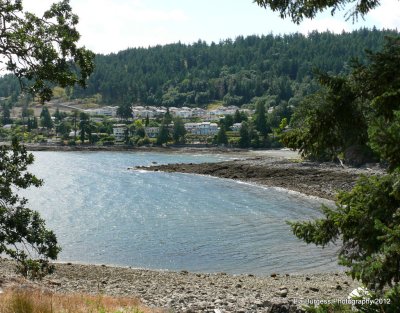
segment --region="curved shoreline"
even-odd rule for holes
[[[206,175],[236,180],[250,183],[262,186],[282,188],[307,195],[330,200],[335,200],[337,192],[341,190],[347,191],[351,189],[360,175],[383,174],[383,170],[379,168],[366,168],[362,169],[350,168],[343,168],[338,165],[330,163],[298,162],[282,158],[260,156],[255,157],[215,163],[187,164],[175,164],[144,166],[140,166],[132,169],[137,170],[175,172]]]

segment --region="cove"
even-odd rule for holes
[[[294,237],[284,221],[320,217],[318,200],[271,188],[260,187],[224,179],[188,174],[136,171],[128,170],[131,166],[172,163],[212,162],[230,159],[230,155],[197,155],[181,154],[114,152],[35,152],[35,163],[28,169],[44,180],[44,186],[23,191],[23,195],[29,199],[29,207],[39,211],[45,219],[48,226],[54,230],[63,249],[58,261],[119,265],[140,268],[175,270],[187,270],[197,272],[225,272],[233,274],[250,273],[254,274],[324,272],[337,271],[336,259],[337,247],[321,248],[306,244]]]

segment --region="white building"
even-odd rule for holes
[[[84,110],[84,112],[92,116],[93,115],[99,115],[115,117],[117,114],[117,112],[118,106],[106,106],[104,107],[97,108],[93,109],[90,109]]]
[[[185,128],[187,131],[189,133],[197,135],[206,135],[208,136],[217,134],[218,130],[218,125],[215,123],[205,122],[201,122],[203,123],[185,123]]]
[[[159,132],[159,127],[145,127],[145,133],[147,137],[152,138],[156,138],[158,136]]]
[[[229,128],[233,131],[240,131],[241,127],[242,127],[242,123],[235,123]]]
[[[125,135],[126,131],[127,128],[125,124],[115,124],[113,127],[113,134],[115,138],[116,141],[123,141],[125,139]]]

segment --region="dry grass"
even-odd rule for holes
[[[25,290],[19,289],[10,289],[0,295],[0,313],[160,313],[164,311],[160,310],[147,308],[140,304],[137,299],[105,296],[100,295],[96,296],[81,294],[63,294],[48,292],[36,289],[29,289]]]

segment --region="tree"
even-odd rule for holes
[[[37,187],[41,186],[43,182],[27,171],[27,166],[33,163],[34,159],[32,154],[27,153],[26,149],[14,139],[11,146],[0,146],[0,254],[4,254],[18,261],[20,271],[26,276],[38,277],[50,270],[48,260],[55,260],[60,251],[55,234],[51,231],[46,229],[45,223],[38,213],[26,207],[27,199],[19,197],[15,192],[16,189],[25,189],[31,186]]]
[[[294,131],[289,139],[296,146],[312,150],[312,145],[323,146],[326,138],[330,146],[342,149],[355,141],[369,144],[380,157],[388,163],[387,175],[361,177],[351,191],[339,193],[335,208],[322,207],[325,218],[302,222],[289,222],[295,235],[307,242],[324,246],[330,242],[342,241],[339,256],[339,263],[349,267],[352,278],[360,280],[369,287],[375,290],[378,298],[387,297],[392,301],[361,308],[363,312],[400,312],[400,153],[400,75],[397,69],[400,64],[400,38],[398,37],[388,38],[383,50],[376,53],[368,52],[369,63],[365,64],[355,62],[349,75],[342,77],[336,77],[329,75],[320,75],[320,81],[327,89],[323,99],[314,106],[312,102],[308,103],[309,112],[302,115],[302,128]],[[316,2],[291,2],[268,0],[255,0],[259,5],[280,11],[281,17],[289,16],[297,23],[305,17],[314,17],[317,12],[329,6],[333,12],[343,4],[354,2],[350,0],[340,0]],[[379,1],[364,0],[358,2],[351,15],[364,14],[379,5]],[[309,137],[311,128],[327,127],[339,136],[336,142],[326,132],[316,141]],[[325,114],[329,115],[329,124],[319,121]]]
[[[54,125],[49,112],[48,108],[45,106],[43,106],[40,116],[40,120],[42,128],[43,127],[45,127],[49,129],[52,129]]]
[[[90,141],[91,133],[91,128],[90,119],[89,115],[83,112],[80,112],[79,116],[80,120],[79,124],[80,134],[80,139],[83,144],[85,140],[85,134],[87,134],[89,138],[89,142]]]
[[[62,121],[56,125],[56,130],[58,134],[60,134],[63,139],[67,139],[69,138],[69,134],[72,128],[71,127],[70,123],[64,120],[65,121]]]
[[[227,137],[225,128],[224,124],[221,124],[220,128],[217,134],[217,144],[221,145],[225,145],[228,144],[228,137]]]
[[[159,129],[159,132],[157,138],[157,144],[160,145],[168,143],[169,139],[169,132],[168,125],[167,125],[164,123],[162,123]]]
[[[141,120],[136,120],[133,125],[134,125],[135,132],[134,130],[135,135],[141,138],[144,138],[146,135],[145,129]]]
[[[0,64],[5,64],[5,69],[15,74],[23,88],[32,94],[37,94],[43,102],[49,100],[52,95],[52,88],[54,84],[62,87],[71,86],[75,84],[86,86],[86,80],[94,68],[93,58],[94,54],[89,50],[76,46],[80,36],[76,28],[78,21],[77,15],[73,14],[68,0],[64,0],[54,4],[40,17],[28,12],[24,12],[21,0],[0,1],[1,22],[0,27],[0,49],[2,57]],[[29,85],[26,80],[30,81]]]
[[[226,130],[230,129],[230,128],[234,123],[234,121],[233,116],[228,114],[227,116],[226,114],[224,118],[220,120],[220,124],[223,124],[224,125]]]
[[[247,115],[243,111],[239,111],[238,108],[235,112],[233,119],[233,123],[241,123],[243,121],[247,121],[248,119]]]
[[[266,8],[270,8],[274,11],[278,11],[281,18],[291,17],[292,21],[298,24],[305,18],[314,18],[316,14],[326,9],[331,9],[331,13],[332,15],[338,10],[342,9],[346,4],[356,2],[356,5],[349,11],[346,14],[349,19],[351,17],[356,20],[360,14],[361,18],[371,10],[379,6],[380,2],[375,0],[363,0],[359,1],[353,0],[338,0],[328,1],[330,0],[317,1],[313,0],[309,1],[293,1],[271,0],[254,0],[258,5]]]
[[[123,119],[127,120],[130,118],[132,118],[132,109],[130,104],[126,103],[119,105],[117,109],[117,116]]]
[[[258,101],[257,106],[256,104],[255,121],[255,126],[256,128],[264,138],[266,137],[268,133],[268,129],[266,119],[265,113],[266,114],[265,110],[265,106],[263,101]]]
[[[167,125],[171,124],[171,123],[173,119],[168,107],[167,106],[167,110],[165,114],[164,113],[163,123]]]
[[[3,125],[10,124],[12,122],[11,118],[11,114],[10,109],[8,104],[4,103],[2,105],[2,117],[1,122]]]
[[[247,148],[251,146],[251,135],[249,130],[249,126],[247,122],[242,122],[242,124],[239,132],[240,134],[239,144],[240,148]]]
[[[57,85],[63,87],[75,85],[86,86],[86,80],[94,68],[93,60],[95,55],[90,51],[76,46],[80,36],[75,27],[78,22],[78,17],[72,13],[68,0],[53,4],[49,10],[40,18],[29,12],[24,12],[21,0],[0,1],[0,64],[5,65],[1,70],[7,70],[13,73],[18,79],[21,87],[34,95],[38,95],[42,102],[50,99],[52,95],[52,86]],[[26,207],[27,200],[18,196],[14,191],[32,186],[39,187],[43,182],[27,171],[27,166],[33,163],[33,155],[27,153],[25,148],[13,139],[11,146],[0,146],[0,254],[8,256],[18,261],[20,270],[25,276],[40,277],[52,269],[48,262],[56,259],[60,251],[55,234],[51,231],[46,229],[45,224],[39,213]],[[51,119],[48,109],[44,107],[42,116],[46,127],[52,128]]]
[[[174,125],[173,132],[172,136],[175,143],[177,144],[181,144],[185,142],[185,138],[186,132],[185,126],[181,118],[178,117],[174,119]]]

